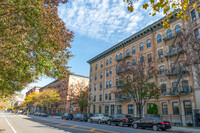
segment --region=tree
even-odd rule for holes
[[[67,64],[70,57],[72,57],[71,53],[69,50],[71,47],[70,42],[72,42],[73,36],[73,32],[69,31],[65,26],[65,23],[59,18],[57,6],[58,8],[59,3],[67,3],[69,0],[1,0],[0,3],[0,69],[0,95],[8,95],[12,94],[16,91],[20,91],[29,83],[39,78],[39,76],[44,75],[49,76],[55,78],[59,78],[66,77],[69,73]]]
[[[135,65],[134,66],[130,66],[130,64],[126,65],[123,65],[126,63],[122,62],[117,72],[119,76],[119,78],[117,82],[118,89],[117,92],[115,92],[118,98],[125,98],[129,97],[133,98],[133,101],[136,106],[140,117],[142,117],[142,112],[143,108],[149,100],[154,99],[158,99],[161,92],[161,90],[154,82],[153,76],[156,77],[158,73],[156,69],[150,64],[145,65],[144,62],[139,62]],[[145,73],[146,69],[148,71]]]
[[[173,12],[177,12],[177,17],[180,18],[184,18],[185,20],[189,20],[190,13],[184,11],[188,10],[186,9],[192,6],[193,8],[199,12],[200,12],[200,8],[196,7],[196,6],[199,1],[200,0],[148,0],[150,1],[145,1],[142,8],[146,10],[149,9],[152,11],[149,14],[150,16],[154,16],[158,13],[162,12],[165,16],[166,14],[166,19],[163,20],[163,24],[164,28],[168,28],[171,27],[168,23],[170,20],[171,15],[172,17]],[[129,10],[127,11],[133,12],[134,10],[134,2],[140,1],[142,0],[122,0],[128,4],[127,9]]]
[[[70,102],[74,103],[73,104],[73,105],[77,105],[80,109],[80,113],[83,113],[84,109],[85,109],[89,106],[88,99],[89,93],[89,89],[88,85],[85,84],[87,83],[82,82],[84,83],[80,83],[78,82],[77,84],[73,85],[71,85],[72,90],[70,95],[69,93],[70,98]]]
[[[147,111],[148,114],[158,114],[158,108],[156,104],[154,102],[153,106],[150,106]]]
[[[30,111],[30,109],[33,105],[34,104],[38,101],[38,96],[39,94],[35,92],[34,92],[30,94],[26,97],[25,98],[24,104]]]
[[[49,109],[51,109],[54,105],[60,101],[60,96],[56,89],[46,89],[39,93],[38,100],[37,104],[43,107],[46,107],[47,111],[47,114],[49,114]]]

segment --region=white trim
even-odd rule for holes
[[[165,66],[165,63],[161,63],[163,64],[158,64],[158,67],[163,66]]]
[[[152,54],[152,52],[147,52],[149,53],[145,53],[147,54],[145,55]]]
[[[168,29],[166,29],[165,32],[166,34],[168,30],[171,29],[171,31],[174,29],[170,28]]]
[[[178,24],[182,29],[181,25],[182,27],[182,23],[176,23],[173,27],[172,29],[176,29],[175,28]]]
[[[160,82],[160,86],[162,84],[168,84],[165,82]]]
[[[174,102],[178,102],[178,104],[180,104],[178,100],[171,100],[170,103],[172,104]]]
[[[161,49],[163,49],[163,47],[159,47],[158,49],[157,47],[157,51]]]
[[[155,37],[156,39],[158,35],[159,34],[160,34],[162,38],[162,32],[158,32]]]

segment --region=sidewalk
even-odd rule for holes
[[[169,130],[167,131],[176,131],[183,132],[196,133],[200,133],[200,128],[196,127],[181,127],[171,126],[173,127]]]
[[[53,118],[57,119],[61,119],[61,116],[53,116]],[[52,118],[52,116],[47,116],[50,118]]]

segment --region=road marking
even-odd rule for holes
[[[79,126],[76,125],[72,127],[68,127],[71,128],[75,128]]]
[[[4,118],[13,131],[14,133],[18,133],[16,131],[8,121],[5,116],[6,115],[2,114],[4,117]]]

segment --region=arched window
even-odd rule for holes
[[[133,46],[132,49],[132,54],[135,54],[136,53],[135,46]]]
[[[112,58],[110,58],[110,64],[112,64]]]
[[[122,56],[122,53],[120,53],[119,57],[121,60]]]
[[[172,36],[172,32],[171,29],[168,29],[167,32],[167,37],[169,40]]]
[[[118,59],[118,55],[116,55],[116,61]]]
[[[175,28],[175,32],[177,33],[181,31],[181,29],[180,25],[177,25]]]
[[[126,52],[127,55],[129,55],[129,49],[127,49]]]
[[[147,41],[147,48],[151,47],[151,40],[149,38]]]
[[[157,37],[157,43],[158,43],[162,42],[162,38],[160,34],[158,34]]]

